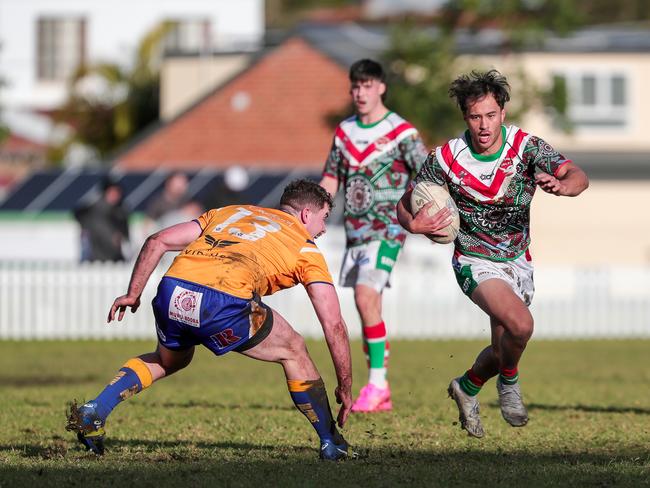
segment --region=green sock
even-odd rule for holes
[[[519,377],[518,372],[518,368],[517,367],[513,368],[501,368],[500,371],[499,377],[502,384],[512,385],[517,383]]]
[[[470,369],[463,375],[459,381],[460,386],[463,391],[467,394],[471,396],[477,395],[480,391],[485,381],[480,378]]]

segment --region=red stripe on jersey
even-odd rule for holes
[[[497,194],[506,176],[505,169],[503,163],[499,163],[499,167],[489,187],[480,181],[467,171],[461,179],[460,173],[465,171],[461,164],[453,165],[456,161],[451,152],[448,142],[441,149],[442,156],[450,170],[466,185],[487,197],[492,198]],[[526,134],[519,129],[516,134],[512,145],[508,150],[503,161],[511,161],[517,154],[524,138]]]
[[[343,143],[348,152],[360,163],[363,161],[376,150],[376,146],[375,142],[366,147],[364,151],[359,151],[339,125],[336,129],[335,134]],[[380,138],[388,138],[390,142],[393,141],[403,132],[414,127],[410,123],[404,122]]]
[[[555,171],[553,175],[555,178],[557,175],[557,174],[562,166],[568,163],[572,163],[573,161],[569,159],[568,159],[566,160],[565,160],[561,163],[560,163],[558,167]]]

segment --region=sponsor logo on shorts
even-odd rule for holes
[[[169,305],[168,313],[168,317],[173,320],[195,327],[200,327],[200,312],[203,293],[186,289],[180,286],[176,286],[172,294]]]
[[[469,289],[472,283],[471,279],[470,278],[466,278],[463,282],[462,287],[462,289],[466,294]]]
[[[224,330],[210,336],[210,339],[212,339],[218,347],[219,349],[223,349],[239,341],[241,337],[234,334],[233,330],[230,328]]]

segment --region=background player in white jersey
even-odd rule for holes
[[[502,415],[511,426],[524,426],[528,420],[518,381],[518,363],[533,332],[533,319],[528,308],[534,292],[532,259],[528,251],[530,242],[529,209],[537,185],[550,194],[575,197],[588,187],[588,179],[583,171],[540,138],[526,133],[517,127],[503,125],[506,113],[504,107],[509,98],[509,86],[505,78],[495,70],[460,76],[450,86],[450,96],[456,99],[468,128],[464,134],[431,152],[414,182],[430,181],[447,186],[458,207],[461,219],[460,231],[455,243],[453,266],[458,283],[465,294],[490,316],[491,344],[480,353],[472,367],[462,376],[452,380],[448,391],[459,407],[461,425],[470,435],[481,438],[484,434],[479,415],[479,405],[476,395],[487,380],[498,375],[497,387]],[[410,190],[405,193],[398,205],[399,220],[406,229],[413,233],[434,233],[447,224],[438,222],[442,215],[428,217],[426,212],[410,213]]]
[[[388,349],[385,324],[382,318],[381,297],[406,236],[397,219],[395,205],[427,156],[427,151],[416,129],[401,117],[387,109],[382,100],[386,93],[385,74],[380,64],[372,60],[364,59],[354,63],[350,69],[351,94],[356,114],[338,125],[320,183],[333,197],[341,186],[345,193],[345,208],[346,250],[341,272],[341,285],[354,288],[355,303],[362,322],[364,345],[369,365],[369,382],[362,389],[352,408],[354,412],[370,412],[392,409],[392,403],[386,372]]]

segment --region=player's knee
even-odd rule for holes
[[[301,357],[307,354],[306,344],[302,336],[296,332],[292,334],[286,345],[286,353],[287,359],[291,359]]]
[[[373,312],[379,308],[380,300],[378,294],[371,292],[367,290],[363,290],[356,289],[354,294],[355,302],[357,308],[361,315],[368,314]]]
[[[510,330],[511,335],[519,342],[525,345],[531,337],[533,333],[534,327],[534,322],[532,316],[528,315],[527,316],[519,317],[516,322],[514,322]]]
[[[183,369],[188,366],[191,362],[193,357],[193,353],[188,353],[184,355],[177,355],[170,357],[165,356],[161,356],[161,365],[165,372],[165,375],[168,376]]]

